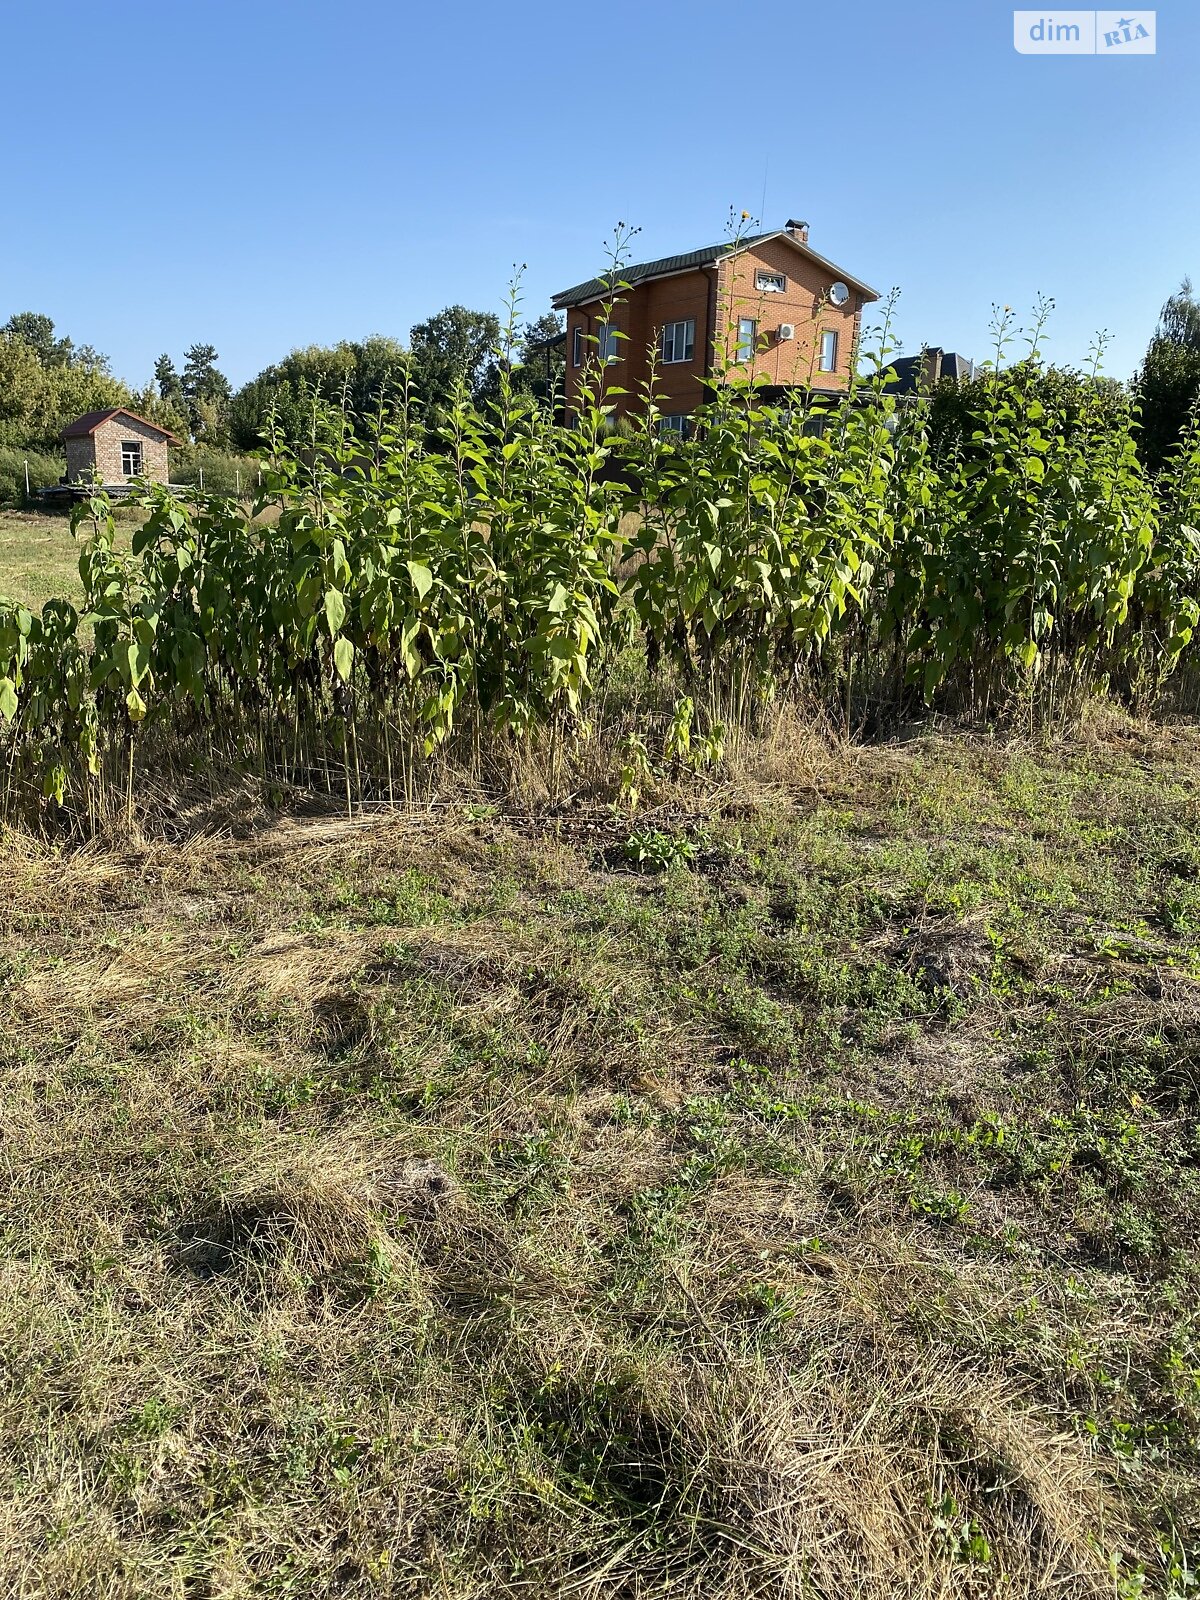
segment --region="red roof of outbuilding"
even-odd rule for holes
[[[110,408],[85,413],[63,429],[60,436],[63,440],[92,436],[100,425],[108,421],[123,416],[127,417],[151,429],[173,444],[179,445],[183,442],[165,428],[125,408]]]

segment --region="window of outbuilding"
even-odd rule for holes
[[[142,471],[142,446],[140,442],[126,440],[121,443],[121,460],[122,472],[125,477],[135,477],[140,475]]]

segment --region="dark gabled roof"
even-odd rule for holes
[[[555,309],[564,309],[608,296],[616,285],[627,284],[631,287],[648,280],[715,264],[724,256],[739,252],[776,237],[786,240],[810,259],[828,270],[836,278],[841,278],[874,300],[879,298],[877,291],[821,256],[805,243],[786,230],[777,229],[646,262],[625,266],[553,295],[552,304]]]
[[[632,286],[647,279],[669,275],[710,264],[735,248],[730,240],[653,261],[624,266],[610,273],[590,279],[553,297],[552,304],[558,309],[587,302],[607,295],[612,284],[627,283]],[[748,246],[772,235],[760,234],[740,240],[741,247]]]
[[[60,436],[62,440],[89,437],[105,422],[123,416],[127,417],[160,434],[169,442],[178,445],[182,442],[168,430],[126,408],[109,408],[84,414],[62,429]]]
[[[929,377],[929,364],[936,358],[937,381],[948,379],[960,382],[975,378],[978,369],[973,361],[960,353],[942,350],[938,347],[926,347],[917,354],[897,357],[888,364],[896,376],[886,386],[889,391],[897,393],[916,393]]]

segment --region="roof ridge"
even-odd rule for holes
[[[645,261],[615,266],[551,297],[554,302],[566,301],[592,289],[599,291],[619,286],[621,282],[636,282],[646,277],[660,275],[651,269],[668,271],[685,270],[689,267],[720,258],[722,253],[735,251],[774,236],[783,230],[771,230],[767,232],[730,239],[683,252],[675,252]]]
[[[125,405],[102,408],[84,413],[62,428],[59,437],[64,440],[91,436],[104,423],[122,414],[160,434],[171,443],[182,445],[183,441],[161,424],[143,416]]]
[[[718,244],[623,266],[614,266],[604,273],[581,282],[552,296],[551,303],[555,309],[564,309],[595,300],[626,283],[631,287],[653,278],[690,270],[719,260],[723,253],[735,253],[773,239],[785,239],[822,267],[843,276],[874,300],[879,294],[864,282],[821,255],[805,240],[796,239],[785,227],[730,239]]]

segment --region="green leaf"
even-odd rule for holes
[[[584,658],[585,652],[581,649],[579,641],[568,635],[555,635],[548,640],[547,647],[548,653],[554,658],[567,661]]]
[[[402,626],[400,633],[400,651],[407,671],[410,677],[416,677],[422,666],[422,660],[416,648],[416,642],[420,625],[416,619],[411,619]]]
[[[331,636],[336,639],[340,632],[346,617],[346,603],[342,592],[336,589],[327,589],[324,598],[324,609]]]
[[[355,651],[353,643],[345,636],[341,636],[336,641],[334,647],[334,663],[337,673],[343,682],[348,682],[352,671]]]
[[[406,565],[419,599],[424,599],[432,587],[433,577],[429,567],[423,563],[409,559]]]
[[[135,641],[126,646],[126,654],[129,682],[135,689],[149,673],[149,652],[143,642]]]
[[[11,722],[15,717],[18,703],[18,699],[15,685],[9,677],[0,678],[0,714],[6,721]]]

